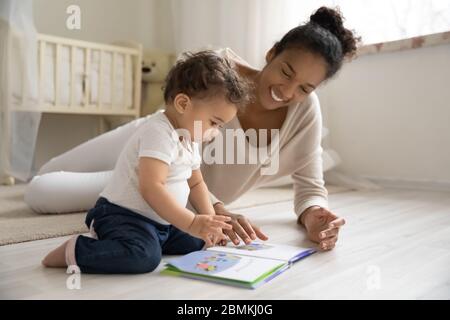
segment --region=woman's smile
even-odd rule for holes
[[[284,100],[283,97],[282,98],[279,94],[278,95],[272,87],[270,90],[270,92],[271,96],[274,101],[279,102],[287,102],[287,100]]]

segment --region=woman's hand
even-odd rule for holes
[[[230,217],[232,220],[227,222],[232,225],[232,230],[223,229],[223,231],[230,239],[235,245],[239,244],[240,240],[238,239],[241,238],[246,244],[250,244],[252,240],[256,240],[258,238],[262,240],[268,240],[268,237],[262,232],[260,228],[254,225],[244,216],[240,214],[236,214],[232,213],[225,209],[224,205],[221,203],[215,203],[214,207],[216,214]]]
[[[318,243],[320,248],[324,250],[330,250],[334,248],[337,241],[340,228],[345,224],[344,218],[340,218],[327,209],[316,206],[314,206],[305,210],[300,216],[297,222],[306,228],[308,238],[312,241]]]

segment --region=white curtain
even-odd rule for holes
[[[32,0],[0,0],[0,128],[0,180],[7,176],[11,176],[24,181],[29,179],[33,161],[34,149],[41,115],[37,110],[38,85],[37,78],[37,36],[33,21],[33,5]]]
[[[287,30],[298,24],[300,20],[296,19],[295,23],[286,20],[286,14],[289,9],[288,5],[292,0],[211,0],[191,0],[187,1],[181,0],[172,0],[171,12],[172,16],[175,52],[178,54],[184,51],[193,50],[207,46],[220,47],[229,47],[253,66],[262,67],[264,63],[264,54]]]
[[[362,1],[350,0],[171,0],[170,12],[174,37],[174,48],[177,53],[210,45],[217,47],[230,47],[253,66],[262,66],[264,62],[264,53],[289,30],[301,23],[309,20],[309,16],[318,8],[323,5],[332,7],[339,6],[345,18],[345,27],[356,30],[365,44],[395,40],[450,30],[450,0],[366,0]]]

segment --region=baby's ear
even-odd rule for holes
[[[191,105],[191,101],[190,97],[185,94],[181,93],[180,93],[176,95],[173,101],[173,105],[177,112],[181,114],[184,114],[186,111]]]

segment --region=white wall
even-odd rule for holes
[[[450,44],[439,46],[363,56],[344,66],[337,78],[326,84],[321,91],[321,101],[325,110],[327,125],[330,129],[330,144],[339,153],[343,161],[341,168],[345,172],[384,179],[398,179],[406,181],[429,181],[442,182],[447,185],[450,180]]]
[[[105,43],[121,40],[137,41],[144,44],[145,47],[151,47],[155,45],[155,33],[152,28],[154,0],[46,0],[34,0],[34,12],[35,24],[38,32],[90,41],[107,42]],[[66,26],[66,22],[68,15],[65,10],[71,5],[78,5],[81,10],[81,30],[69,30]]]
[[[407,180],[425,180],[450,182],[450,71],[450,44],[433,47],[363,56],[344,66],[339,75],[319,90],[326,125],[331,131],[326,145],[338,151],[343,161],[341,169],[349,173],[382,178],[397,178]],[[174,50],[171,9],[171,1],[147,0],[35,0],[35,23],[39,32],[93,41],[110,42],[118,40],[135,40],[149,47]],[[50,158],[95,135],[96,117],[84,116],[44,115],[38,140],[36,160],[37,167]],[[82,27],[80,31],[70,31],[65,26],[67,5],[77,4],[81,7]]]

